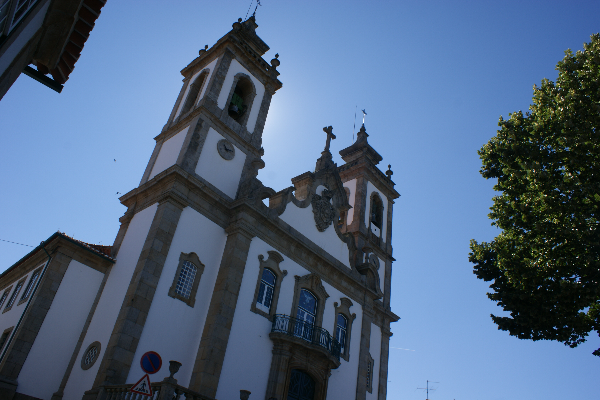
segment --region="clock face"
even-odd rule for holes
[[[226,160],[230,160],[234,158],[235,154],[235,148],[232,143],[225,139],[222,139],[218,141],[217,145],[217,149],[221,157]]]

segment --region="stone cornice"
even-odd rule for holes
[[[242,61],[243,66],[252,72],[254,76],[274,93],[283,86],[277,78],[273,76],[272,72],[276,71],[274,67],[269,64],[249,46],[245,46],[246,40],[240,37],[232,30],[222,38],[208,50],[201,50],[200,55],[184,68],[180,73],[185,77],[189,77],[199,69],[198,65],[205,65],[219,57],[227,50],[234,52],[238,60]],[[248,56],[253,54],[254,57]]]
[[[261,152],[253,146],[243,137],[241,135],[219,119],[207,109],[205,100],[202,100],[199,105],[174,124],[169,126],[153,139],[156,141],[168,140],[189,125],[195,125],[196,118],[201,118],[205,123],[209,123],[212,128],[221,134],[227,136],[235,141],[237,147],[241,147],[244,153],[253,155],[256,157],[261,157]]]
[[[240,232],[249,238],[257,237],[269,244],[276,250],[313,273],[354,301],[361,305],[365,304],[365,297],[373,300],[380,298],[379,294],[369,289],[363,281],[363,277],[357,270],[349,268],[291,226],[279,218],[278,214],[260,202],[252,204],[241,201],[232,202],[212,189],[209,185],[175,165],[157,175],[150,181],[131,191],[120,198],[121,202],[130,209],[126,214],[135,213],[153,204],[166,199],[186,204],[226,230],[227,233]],[[187,201],[180,201],[182,197]]]
[[[386,175],[369,160],[365,158],[360,159],[356,160],[338,167],[338,172],[343,180],[346,181],[350,180],[362,175],[365,175],[370,182],[374,184],[376,188],[383,192],[393,203],[393,200],[401,196],[394,188],[394,182],[388,179]]]

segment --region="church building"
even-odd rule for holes
[[[270,48],[257,34],[255,16],[233,23],[233,28],[212,47],[207,46],[182,72],[183,86],[165,126],[155,138],[156,145],[138,187],[119,198],[127,208],[113,246],[91,245],[57,232],[0,275],[0,400],[76,400],[147,399],[146,389],[153,399],[385,400],[387,393],[390,324],[400,318],[390,310],[392,263],[392,213],[394,200],[398,198],[389,168],[384,174],[377,166],[383,159],[371,146],[363,123],[355,143],[339,152],[345,164],[334,164],[331,151],[336,139],[331,126],[323,129],[324,150],[315,156],[315,168],[290,179],[293,185],[278,192],[264,185],[257,177],[263,163],[262,135],[272,97],[281,87],[278,55],[268,63],[262,57]]]

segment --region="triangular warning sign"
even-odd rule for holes
[[[148,396],[152,396],[153,394],[148,374],[146,374],[135,384],[134,384],[130,390],[132,392]]]

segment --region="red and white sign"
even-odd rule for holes
[[[146,374],[135,384],[134,384],[130,390],[132,392],[148,396],[152,396],[153,394],[148,374]]]

